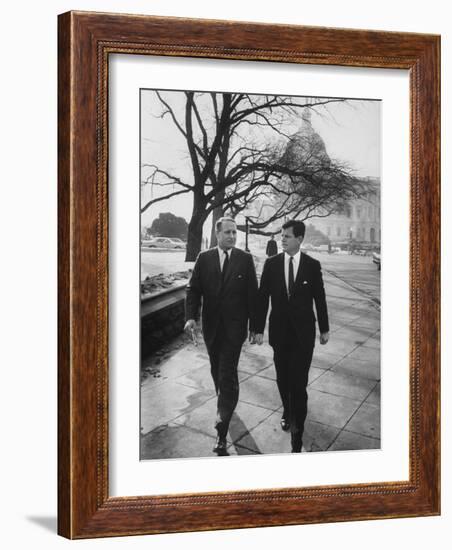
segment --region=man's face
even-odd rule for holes
[[[295,238],[293,231],[293,226],[286,229],[282,229],[281,237],[282,247],[283,251],[288,253],[290,255],[295,255],[299,250],[303,239],[304,238],[300,236]]]
[[[231,221],[223,221],[222,224],[221,230],[216,232],[217,241],[220,248],[224,250],[228,250],[235,246],[237,237],[237,231],[236,224]]]

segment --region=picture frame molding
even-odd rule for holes
[[[440,514],[440,280],[440,118],[440,36],[431,35],[280,25],[70,11],[59,16],[58,63],[58,533],[68,538],[82,538],[156,533],[435,515]],[[109,56],[115,54],[175,56],[409,70],[410,81],[410,449],[408,481],[280,489],[141,496],[110,497],[108,492],[109,374],[108,351],[108,248],[109,238],[108,191],[108,112]]]

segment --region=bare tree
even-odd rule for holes
[[[307,217],[322,208],[326,213],[348,198],[361,193],[358,180],[352,177],[347,167],[332,161],[322,154],[318,141],[306,137],[304,148],[294,148],[288,129],[298,121],[304,109],[318,110],[345,99],[311,98],[223,93],[209,93],[185,92],[183,114],[171,105],[171,94],[155,91],[155,95],[161,107],[160,118],[168,118],[185,140],[192,174],[189,182],[154,164],[143,164],[142,186],[164,187],[164,193],[145,202],[142,208],[142,213],[153,204],[184,194],[190,194],[193,200],[192,213],[188,228],[186,260],[194,260],[200,251],[204,223],[212,213],[212,224],[226,212],[234,215],[249,208],[270,203],[274,205],[273,213],[262,220],[258,213],[250,216],[253,232],[263,232],[269,224],[287,215]]]

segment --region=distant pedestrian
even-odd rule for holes
[[[277,255],[278,251],[277,243],[274,239],[274,235],[272,235],[270,240],[267,242],[266,253],[267,257],[269,257]]]
[[[320,344],[327,344],[329,337],[329,327],[327,307],[320,262],[299,251],[305,232],[304,222],[292,220],[285,223],[282,228],[282,243],[283,253],[266,260],[262,273],[256,310],[255,337],[257,345],[262,345],[269,304],[271,298],[271,309],[269,325],[269,342],[273,349],[277,383],[283,406],[283,414],[281,420],[281,428],[285,431],[291,430],[292,453],[301,452],[303,431],[307,410],[307,393],[308,375],[312,359],[315,341],[315,318],[313,308],[315,303],[320,334]]]

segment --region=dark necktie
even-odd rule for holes
[[[294,273],[293,262],[293,258],[291,255],[289,265],[289,270],[288,285],[289,297],[291,297],[293,293],[294,287]]]
[[[225,255],[223,264],[222,275],[222,282],[224,282],[227,270],[228,269],[229,259],[228,253],[225,251],[223,251]]]

